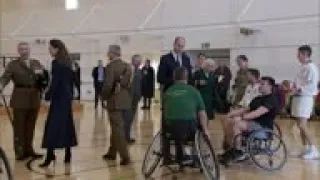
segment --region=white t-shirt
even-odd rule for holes
[[[301,89],[301,91],[299,95],[304,96],[313,96],[317,95],[318,91],[318,84],[319,78],[318,69],[316,65],[314,63],[310,62],[310,63],[302,65],[302,67],[298,74],[297,75],[294,82],[297,88],[300,89]]]
[[[261,94],[259,90],[260,84],[258,83],[254,83],[256,84],[248,84],[246,87],[245,93],[242,99],[239,103],[239,105],[246,108],[249,107],[250,102],[255,98],[258,96],[262,95]]]

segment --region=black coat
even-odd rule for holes
[[[146,66],[142,68],[142,96],[146,98],[150,98],[154,97],[155,85],[154,69],[151,67],[146,67]]]
[[[94,87],[98,87],[98,82],[99,84],[98,77],[99,79],[98,75],[99,77],[98,67],[99,69],[98,65],[96,68],[95,66],[92,72],[92,76],[94,81]],[[103,73],[105,74],[105,69],[103,66],[103,70],[104,72]]]
[[[168,53],[168,54],[162,56],[160,60],[160,63],[158,68],[157,79],[158,83],[164,86],[164,91],[170,87],[173,83],[173,74],[174,70],[179,66],[176,63],[176,61],[172,53]],[[192,67],[190,58],[184,53],[182,55],[182,66],[186,68],[188,72],[188,80],[189,84],[192,84],[193,80],[192,79]]]
[[[50,99],[51,101],[46,123],[45,128],[42,145],[43,148],[54,148],[52,149],[61,148],[71,147],[77,145],[77,141],[75,129],[74,125],[72,109],[73,91],[73,73],[72,69],[65,66],[54,60],[52,63],[52,79],[50,88],[46,97]]]

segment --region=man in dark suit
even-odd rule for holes
[[[142,69],[143,76],[142,79],[142,91],[143,101],[143,105],[142,109],[150,109],[151,104],[151,100],[154,96],[155,84],[154,71],[153,67],[151,67],[149,58],[148,60],[147,58],[145,65]]]
[[[105,68],[104,69],[102,60],[99,60],[98,62],[98,66],[94,68],[92,72],[92,76],[94,81],[95,97],[95,109],[97,108],[99,100],[100,94],[103,84],[104,80]]]
[[[188,83],[192,85],[192,68],[190,60],[190,57],[185,54],[184,51],[186,41],[184,37],[176,37],[174,41],[173,47],[173,51],[169,52],[171,53],[166,54],[161,57],[159,67],[158,66],[157,80],[160,85],[163,92],[167,90],[173,83],[173,73],[176,68],[182,66],[186,68],[188,72]]]

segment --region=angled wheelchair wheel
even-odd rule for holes
[[[9,162],[7,157],[5,153],[1,147],[0,150],[0,179],[7,180],[13,180],[13,177]]]
[[[206,177],[207,180],[218,180],[220,177],[220,171],[216,156],[212,147],[209,139],[203,132],[198,130],[196,133],[195,138],[195,144],[197,152],[203,172]]]
[[[144,178],[149,178],[157,167],[162,157],[161,140],[161,138],[162,134],[160,130],[154,137],[152,142],[149,146],[144,158],[142,166],[142,174],[146,177]]]
[[[282,137],[282,132],[280,126],[275,122],[274,121],[274,126],[273,130],[275,134],[279,136],[281,139]]]
[[[287,149],[285,144],[282,138],[280,137],[272,131],[268,130],[260,130],[252,133],[251,134],[248,139],[247,149],[250,157],[257,166],[265,170],[270,171],[280,170],[284,166],[287,161]]]

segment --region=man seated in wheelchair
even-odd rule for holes
[[[223,126],[225,140],[228,146],[229,147],[225,147],[225,153],[219,156],[220,161],[235,161],[240,160],[244,158],[243,153],[240,149],[241,144],[236,144],[239,142],[234,142],[235,137],[239,134],[247,132],[249,133],[257,130],[264,129],[273,129],[274,120],[278,111],[278,101],[276,96],[274,95],[273,90],[275,86],[275,80],[270,77],[261,77],[261,84],[259,89],[261,93],[261,95],[253,99],[250,103],[248,108],[242,108],[233,110],[229,113],[224,121]]]
[[[197,121],[200,120],[200,123],[202,129],[205,134],[209,135],[207,127],[207,117],[204,103],[200,94],[199,91],[192,86],[187,84],[188,80],[188,71],[183,67],[178,67],[174,72],[173,78],[175,82],[165,93],[163,99],[163,130],[164,134],[163,151],[164,164],[168,164],[171,162],[170,147],[170,143],[169,141],[174,139],[176,150],[176,162],[181,165],[185,158],[183,148],[183,144],[188,140],[195,138],[195,133],[200,124]],[[166,139],[168,134],[170,134],[170,139]]]

